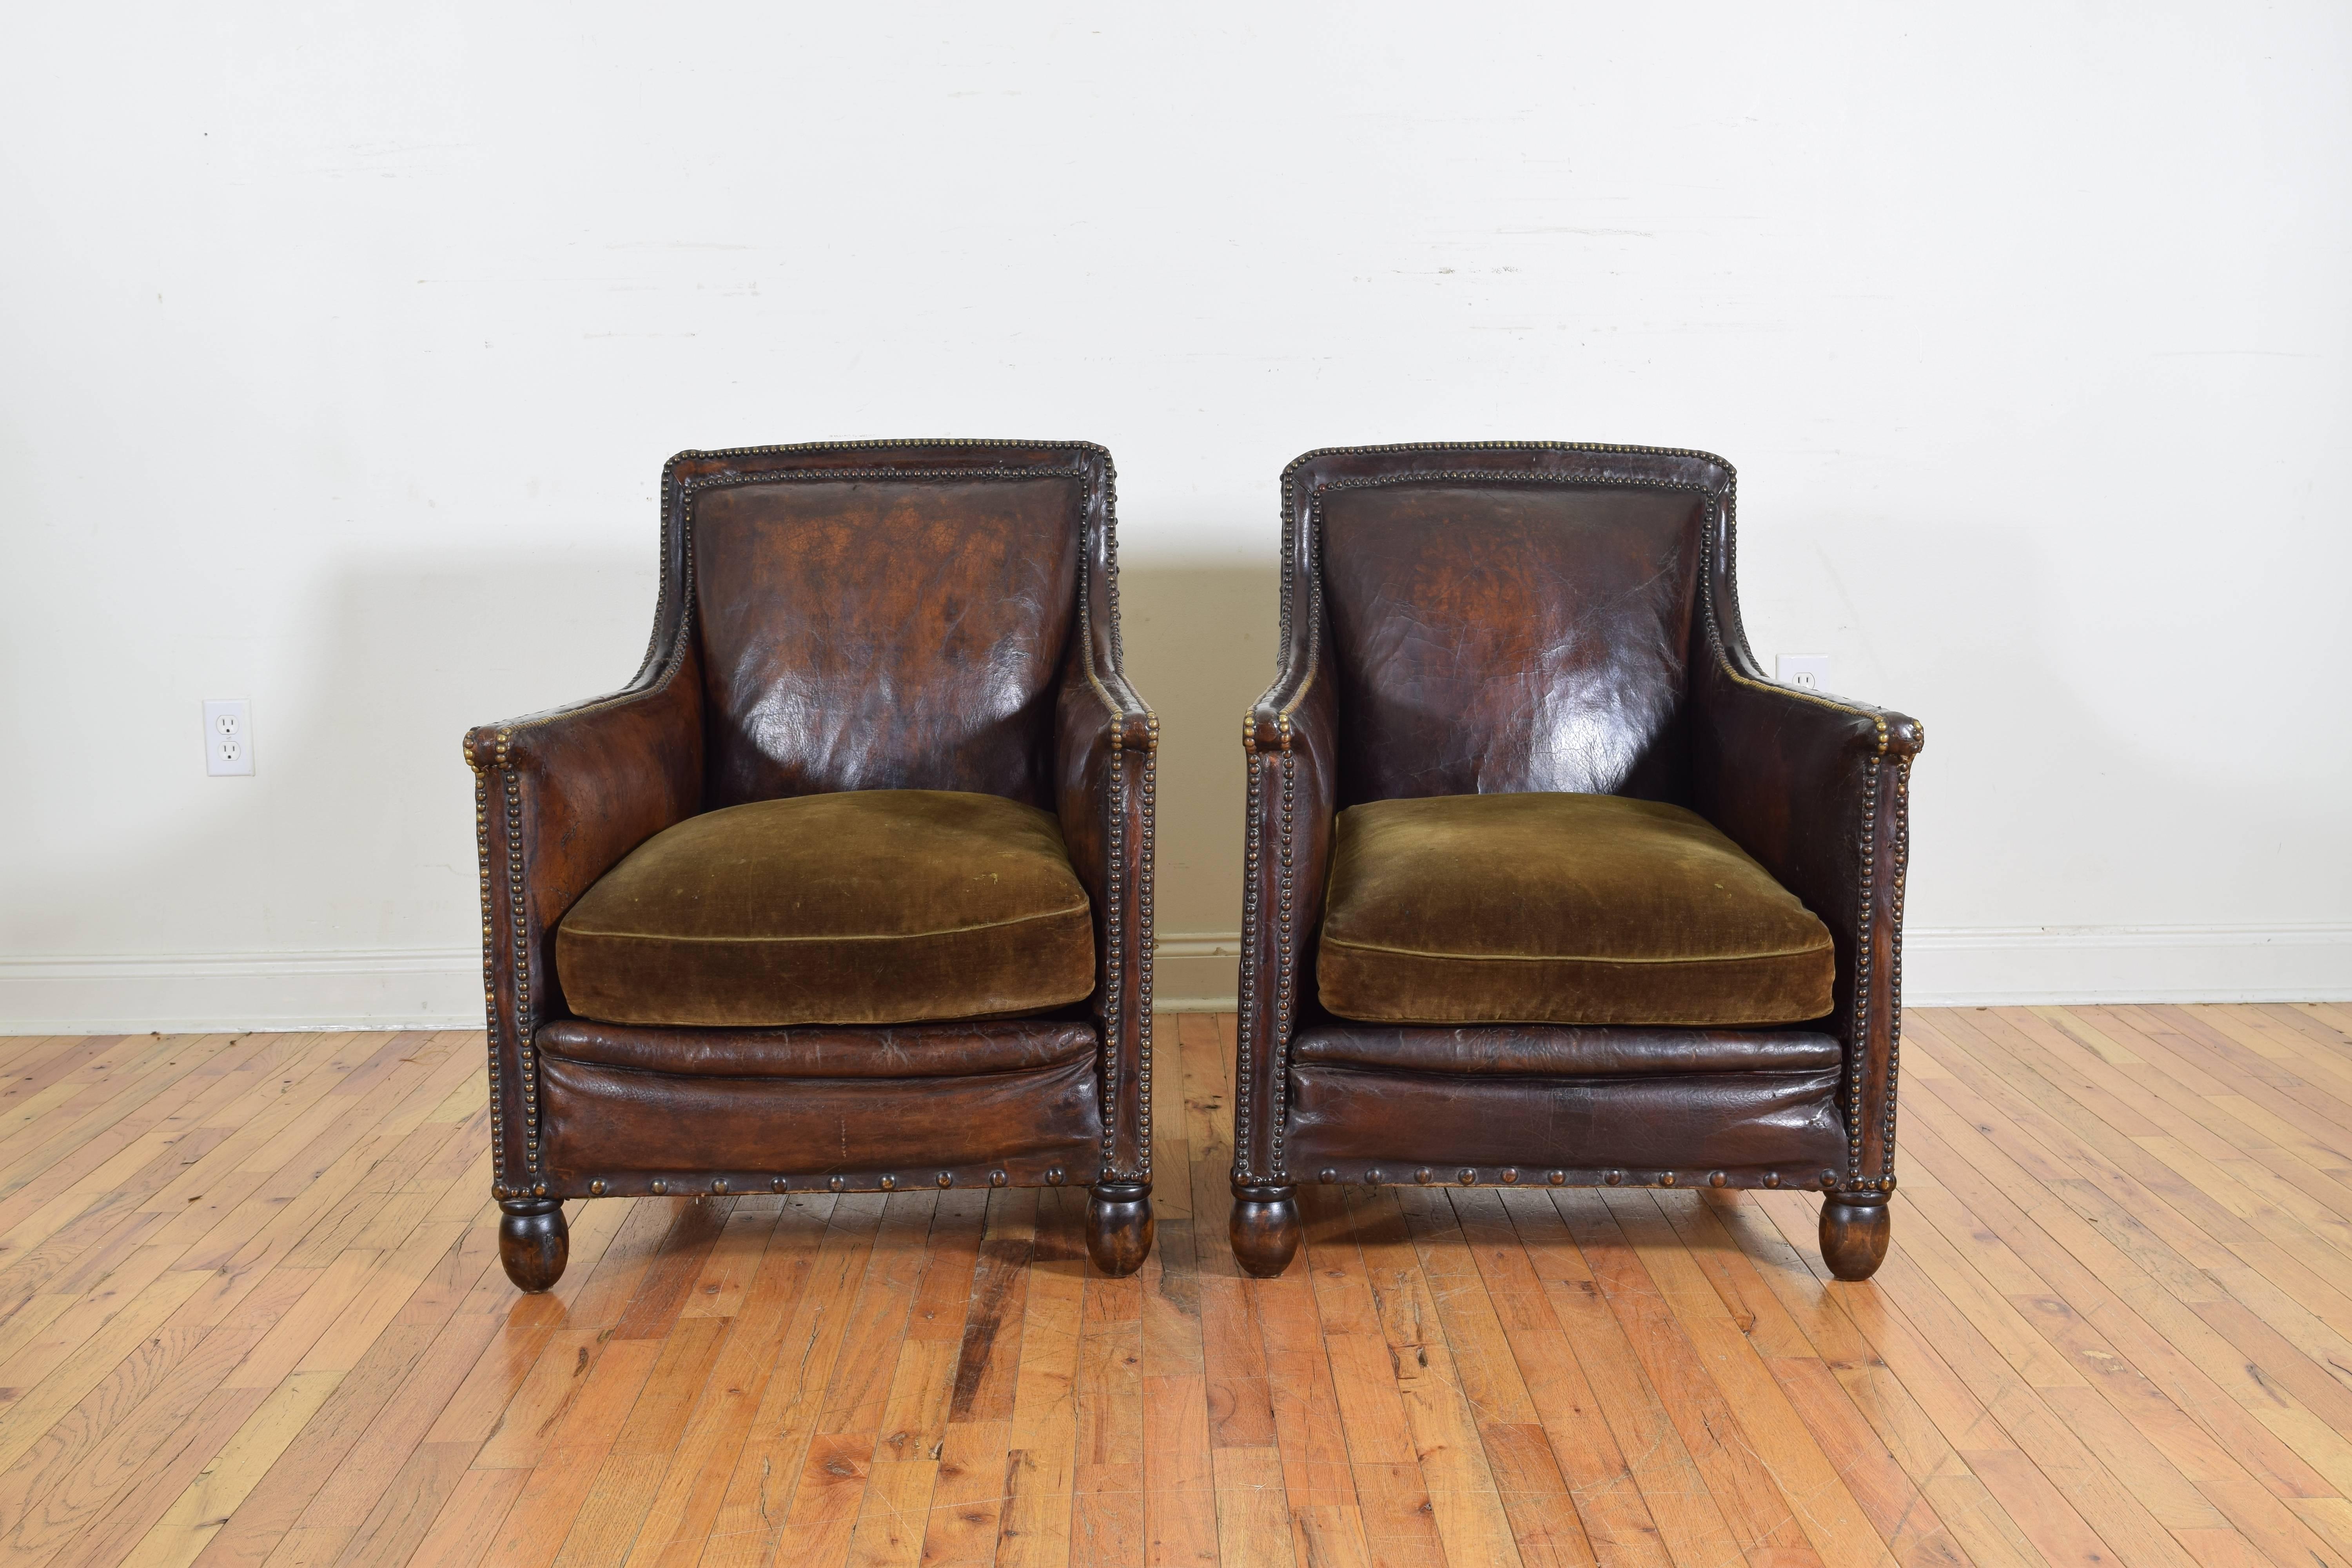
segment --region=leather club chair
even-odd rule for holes
[[[1088,1249],[1107,1273],[1130,1273],[1149,1251],[1153,792],[1158,722],[1120,674],[1112,466],[1104,448],[1085,443],[924,440],[680,453],[663,470],[660,587],[649,654],[632,683],[612,696],[469,731],[482,876],[495,1181],[506,1272],[526,1291],[551,1286],[567,1261],[562,1200],[604,1195],[1090,1184]]]
[[[1885,1256],[1893,1169],[1908,774],[1923,732],[1911,718],[1769,681],[1748,649],[1734,586],[1734,469],[1703,452],[1580,445],[1485,443],[1325,449],[1286,469],[1279,676],[1245,721],[1247,806],[1232,1246],[1250,1273],[1278,1275],[1297,1247],[1297,1183],[1803,1186],[1823,1191],[1822,1251],[1839,1279],[1866,1279]]]

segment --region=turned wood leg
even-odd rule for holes
[[[1856,1282],[1869,1279],[1882,1263],[1889,1245],[1892,1223],[1885,1194],[1831,1194],[1825,1200],[1820,1218],[1820,1245],[1823,1258],[1837,1279]]]
[[[568,1229],[559,1199],[509,1199],[500,1201],[500,1258],[506,1273],[514,1285],[527,1293],[544,1292],[559,1280],[568,1262]]]
[[[1301,1232],[1295,1186],[1287,1184],[1256,1185],[1234,1183],[1232,1189],[1235,1199],[1229,1227],[1232,1249],[1244,1270],[1255,1277],[1270,1279],[1279,1276],[1288,1266],[1298,1247]]]
[[[1114,1278],[1125,1277],[1139,1268],[1150,1252],[1155,1236],[1149,1183],[1103,1182],[1091,1187],[1086,1243],[1092,1260],[1105,1275]]]

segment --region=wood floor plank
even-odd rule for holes
[[[1231,1016],[1164,1016],[1153,1143],[1160,1241],[1138,1274],[1111,1281],[1084,1260],[1080,1189],[613,1199],[570,1205],[572,1266],[555,1291],[523,1297],[497,1266],[482,1037],[466,1032],[0,1038],[0,1568],[768,1567],[772,1564],[2304,1564],[2352,1568],[2352,1014],[2336,1005],[1917,1009],[1906,1016],[1903,1179],[1889,1262],[1866,1286],[1832,1282],[1814,1248],[1811,1194],[1423,1188],[1301,1192],[1307,1244],[1283,1279],[1247,1279],[1226,1247],[1234,1037]]]

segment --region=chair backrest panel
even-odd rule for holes
[[[1072,470],[1003,473],[814,468],[735,476],[697,486],[689,500],[694,602],[705,676],[706,805],[712,808],[765,798],[868,788],[946,788],[999,795],[1050,808],[1055,688],[1076,626],[1087,489]]]
[[[1681,801],[1687,793],[1687,756],[1681,721],[1691,655],[1706,507],[1692,490],[1598,482],[1556,474],[1449,476],[1408,473],[1330,483],[1317,493],[1315,527],[1332,673],[1339,682],[1339,789],[1340,803],[1454,794],[1573,791]]]

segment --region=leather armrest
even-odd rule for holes
[[[1846,1169],[1835,1174],[1840,1190],[1882,1190],[1892,1183],[1900,1000],[1900,934],[1907,847],[1907,793],[1910,766],[1925,742],[1922,725],[1901,713],[1774,684],[1721,658],[1694,680],[1691,717],[1694,805],[1800,899],[1830,928],[1836,952],[1834,1008],[1827,1026],[1846,1047],[1847,1067],[1841,1097],[1849,1131]]]
[[[1055,715],[1055,806],[1066,846],[1095,911],[1097,972],[1095,1007],[1103,1030],[1104,1152],[1100,1181],[1150,1181],[1150,1088],[1152,993],[1154,811],[1159,721],[1117,669],[1075,655],[1062,676]]]
[[[533,1037],[539,1023],[565,1013],[552,952],[556,925],[580,894],[637,845],[700,808],[704,754],[699,682],[690,648],[641,683],[609,697],[468,731],[463,745],[474,774],[484,917],[485,975],[491,1062],[494,1175],[498,1196],[529,1197],[539,1184],[537,1078]]]
[[[1244,902],[1240,967],[1234,1183],[1244,1184],[1277,1184],[1287,1179],[1282,1145],[1287,1095],[1286,1057],[1311,977],[1311,939],[1319,922],[1336,811],[1335,767],[1338,720],[1335,689],[1310,655],[1287,668],[1244,719],[1244,745],[1248,773]]]

